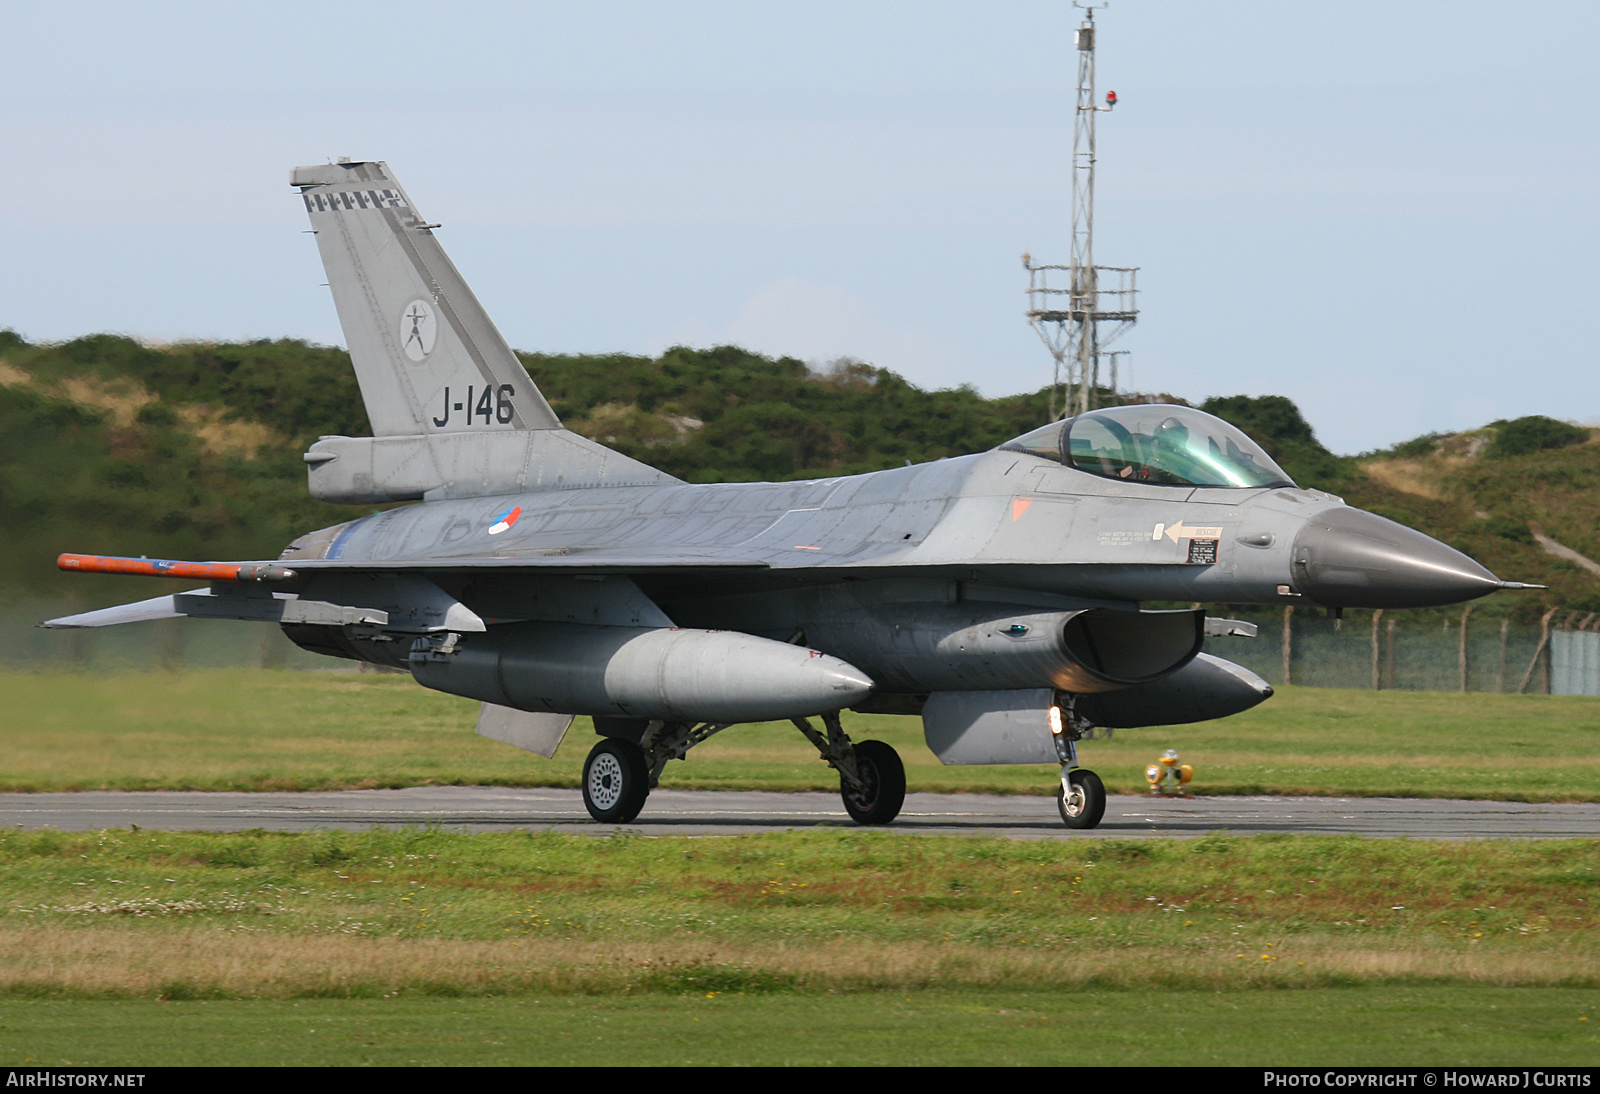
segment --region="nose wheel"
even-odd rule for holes
[[[1058,810],[1066,826],[1075,829],[1092,829],[1099,825],[1103,817],[1106,805],[1106,796],[1102,781],[1093,771],[1074,768],[1064,772],[1057,796]]]
[[[625,824],[635,819],[642,809],[650,789],[650,772],[642,747],[626,738],[607,738],[594,746],[585,762],[583,778],[583,795],[586,808],[593,818],[598,822]]]

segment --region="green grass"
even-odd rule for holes
[[[475,736],[476,703],[423,689],[399,675],[242,670],[179,673],[0,674],[0,701],[7,711],[0,790],[145,789],[294,790],[460,784],[575,787],[593,735],[586,719],[579,719],[553,761]],[[1287,688],[1256,709],[1220,722],[1125,731],[1081,745],[1084,763],[1099,772],[1113,792],[1143,792],[1143,768],[1165,749],[1175,747],[1196,770],[1196,792],[1479,798],[1536,801],[1600,801],[1600,699],[1564,697]],[[788,724],[736,726],[695,749],[686,762],[668,765],[662,785],[706,789],[832,790],[838,782]],[[1043,794],[1052,791],[1056,771],[1044,766],[942,767],[922,743],[919,719],[846,714],[851,734],[890,741],[907,761],[910,790]]]
[[[1313,992],[928,992],[909,997],[876,993],[826,996],[542,997],[537,998],[155,1002],[0,1001],[0,1065],[156,1066],[587,1065],[802,1065],[806,1064],[1363,1066],[1591,1066],[1600,1050],[1600,991],[1568,989],[1505,989],[1429,986]]]
[[[1591,1065],[1600,1046],[1600,840],[1436,842],[1320,837],[1068,842],[932,841],[877,831],[812,831],[707,839],[460,833],[434,829],[351,833],[0,832],[0,1065],[705,1064],[892,1063],[992,1064]]]
[[[1600,840],[1447,843],[1334,837],[1059,842],[933,841],[871,830],[811,831],[716,839],[460,833],[433,829],[348,834],[0,831],[0,993],[51,997],[383,997],[402,994],[898,991],[970,987],[1042,990],[1077,987],[1204,989],[1445,982],[1600,987]]]

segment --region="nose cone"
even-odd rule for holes
[[[1295,540],[1292,566],[1295,590],[1325,606],[1336,607],[1403,608],[1443,605],[1473,599],[1505,586],[1492,573],[1462,553],[1430,537],[1371,513],[1348,506],[1320,512],[1303,528]]]

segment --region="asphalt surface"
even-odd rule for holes
[[[1110,796],[1103,824],[1088,833],[1064,828],[1049,797],[911,793],[891,830],[903,834],[1064,839],[1116,837],[1191,837],[1209,834],[1303,833],[1448,839],[1590,837],[1600,835],[1600,804],[1536,804],[1429,799],[1224,797],[1187,799]],[[152,829],[222,831],[257,829],[288,831],[436,825],[467,831],[548,830],[607,836],[619,826],[596,824],[586,815],[579,790],[484,787],[424,787],[408,789],[293,793],[178,792],[105,792],[0,794],[0,825],[75,830],[136,826]],[[624,828],[645,835],[716,836],[817,827],[854,828],[836,794],[663,790],[654,791],[639,818]]]

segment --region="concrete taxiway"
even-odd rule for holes
[[[1241,835],[1289,833],[1449,839],[1594,837],[1600,834],[1600,804],[1538,804],[1429,799],[1223,797],[1186,799],[1110,796],[1103,824],[1089,833],[1065,829],[1049,797],[912,793],[890,830],[901,834],[1066,839],[1117,837],[1191,837],[1220,832]],[[295,793],[175,792],[105,792],[0,794],[0,825],[71,830],[124,827],[202,831],[355,829],[436,825],[466,831],[546,830],[605,836],[618,826],[596,824],[586,815],[579,790],[488,787],[420,787],[406,789]],[[836,794],[820,793],[721,792],[662,789],[652,794],[641,817],[625,828],[646,835],[716,836],[819,827],[854,828]]]

